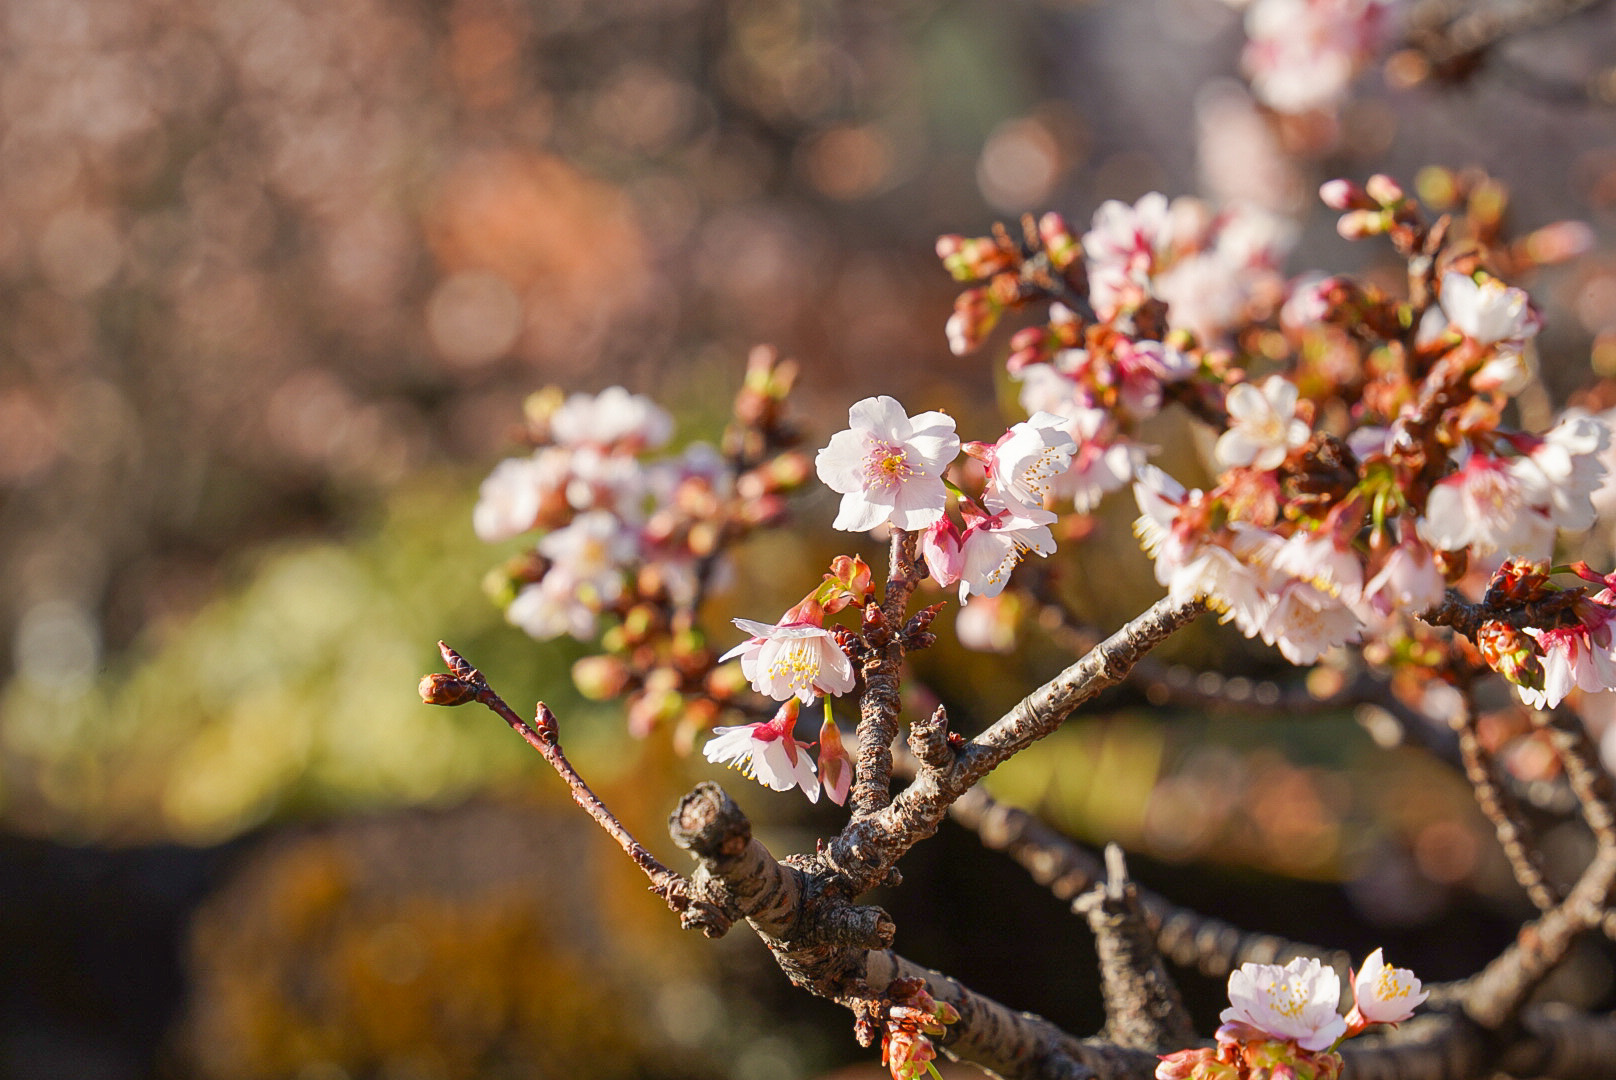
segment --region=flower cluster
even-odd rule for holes
[[[680,719],[684,740],[711,723],[727,693],[723,680],[710,681],[718,660],[693,622],[704,590],[726,573],[725,548],[752,530],[783,520],[786,495],[805,481],[810,470],[781,414],[795,377],[795,366],[761,349],[752,355],[723,451],[698,442],[671,456],[651,457],[672,438],[672,418],[647,398],[615,386],[595,395],[545,391],[531,396],[525,409],[530,453],[501,462],[483,482],[472,520],[477,536],[490,543],[532,535],[533,543],[488,577],[488,587],[510,621],[541,641],[567,634],[582,641],[600,637],[603,653],[578,660],[573,675],[581,691],[594,699],[628,696],[630,729],[641,735],[660,722]]]
[[[1231,1006],[1223,1011],[1215,1048],[1193,1048],[1163,1056],[1155,1074],[1159,1080],[1250,1080],[1287,1075],[1302,1080],[1333,1080],[1341,1074],[1342,1062],[1335,1050],[1339,1043],[1378,1024],[1396,1024],[1411,1017],[1415,1008],[1429,996],[1410,970],[1385,965],[1381,950],[1376,948],[1352,979],[1355,1006],[1345,1018],[1339,1013],[1340,981],[1336,972],[1315,959],[1298,957],[1284,966],[1248,963],[1230,975],[1228,987]]]

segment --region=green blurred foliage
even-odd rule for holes
[[[451,801],[531,766],[532,752],[484,711],[426,708],[414,692],[419,675],[442,667],[431,643],[445,637],[486,668],[516,704],[546,697],[587,755],[591,728],[610,725],[612,740],[621,735],[610,709],[584,704],[573,691],[566,669],[581,647],[571,642],[537,644],[503,625],[477,584],[491,553],[470,534],[469,511],[475,481],[462,473],[419,476],[384,504],[378,520],[351,539],[287,541],[261,549],[242,561],[235,583],[186,620],[150,630],[129,654],[88,685],[59,685],[17,674],[0,697],[4,820],[15,829],[106,841],[171,839],[213,843],[268,820],[363,808]]]

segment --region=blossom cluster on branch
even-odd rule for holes
[[[1408,269],[1399,292],[1341,275],[1281,274],[1290,228],[1254,211],[1156,195],[1101,205],[1080,237],[1055,213],[982,237],[943,236],[937,254],[962,288],[945,336],[959,354],[984,348],[1001,320],[1019,318],[1004,361],[1028,418],[964,441],[953,417],[876,395],[850,404],[847,424],[808,459],[784,410],[795,370],[766,351],[753,356],[724,447],[647,460],[671,435],[665,413],[625,391],[541,399],[530,409],[531,456],[502,463],[484,485],[475,523],[484,539],[535,538],[494,580],[510,619],[537,637],[600,632],[601,651],[576,665],[573,677],[592,697],[622,697],[637,735],[669,722],[684,747],[711,728],[703,755],[769,787],[849,806],[846,828],[812,853],[775,861],[722,791],[705,784],[680,804],[672,831],[700,864],[688,880],[661,865],[629,836],[564,761],[553,715],[526,728],[458,655],[427,696],[437,704],[483,701],[543,752],[686,924],[715,935],[748,918],[795,983],[850,1007],[863,1045],[877,1041],[894,1080],[918,1078],[943,1050],[1019,1076],[1141,1076],[1142,1053],[1162,1080],[1334,1080],[1348,1061],[1368,1060],[1427,996],[1418,979],[1373,952],[1353,980],[1354,1008],[1341,1016],[1339,977],[1318,960],[1230,965],[1230,1007],[1212,1044],[1188,1047],[1183,1007],[1161,969],[1149,916],[1119,871],[1097,899],[1079,899],[1100,942],[1111,1040],[1080,1041],[892,954],[891,917],[858,902],[997,765],[1026,750],[1104,688],[1149,669],[1145,654],[1206,610],[1295,664],[1355,671],[1364,699],[1457,731],[1466,775],[1542,920],[1433,1020],[1454,1046],[1499,1037],[1577,934],[1616,923],[1616,813],[1580,726],[1541,720],[1602,853],[1564,893],[1543,880],[1477,734],[1478,687],[1497,673],[1518,689],[1519,709],[1555,709],[1616,687],[1616,572],[1552,563],[1561,535],[1588,529],[1609,486],[1610,430],[1602,417],[1570,409],[1539,431],[1522,426],[1514,401],[1531,379],[1541,318],[1515,279],[1577,245],[1510,245],[1494,213],[1432,215],[1388,176],[1323,185],[1343,238],[1387,243]],[[1166,596],[1113,635],[1085,628],[1085,655],[972,738],[950,729],[946,706],[909,722],[908,787],[892,791],[907,655],[936,643],[933,620],[955,594],[966,616],[1015,593],[1029,555],[1059,566],[1057,547],[1081,544],[1103,499],[1127,487],[1139,512],[1134,528]],[[707,646],[699,609],[739,542],[787,518],[786,495],[814,477],[839,498],[834,529],[885,534],[890,556],[884,590],[861,555],[839,554],[786,612],[734,620],[744,638],[721,656]],[[1158,460],[1144,428],[1174,414],[1201,427],[1200,462]],[[853,697],[856,732],[837,726],[832,701]],[[1337,1048],[1373,1027],[1364,1051]],[[819,720],[817,739],[798,735],[804,718]]]

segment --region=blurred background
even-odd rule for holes
[[[949,2],[942,0],[7,0],[0,4],[0,918],[0,1076],[449,1080],[464,1077],[640,1076],[801,1077],[856,1059],[845,1013],[789,990],[755,940],[687,941],[532,754],[489,716],[421,707],[414,686],[445,637],[486,670],[513,704],[544,696],[563,718],[574,759],[637,833],[676,867],[661,824],[680,791],[717,772],[577,698],[566,672],[581,645],[533,642],[503,623],[478,583],[497,558],[469,529],[477,482],[513,445],[524,396],[544,385],[648,392],[676,414],[680,440],[717,436],[749,347],[767,341],[803,363],[797,413],[817,446],[859,396],[890,392],[915,408],[949,408],[976,438],[1001,429],[1003,333],[978,357],[951,356],[942,331],[955,290],[931,254],[934,237],[1048,207],[1083,227],[1099,200],[1162,192],[1254,201],[1297,218],[1302,237],[1289,269],[1361,270],[1397,282],[1379,247],[1343,243],[1312,199],[1321,178],[1480,165],[1508,187],[1520,230],[1574,217],[1594,226],[1595,253],[1528,283],[1545,314],[1542,379],[1555,401],[1616,368],[1616,79],[1616,30],[1607,4],[1513,37],[1467,67],[1370,69],[1330,117],[1293,122],[1259,111],[1239,75],[1243,15],[1220,0]],[[1247,925],[1363,951],[1377,944],[1434,979],[1468,974],[1526,912],[1460,778],[1418,751],[1383,746],[1352,719],[1173,714],[1122,698],[1114,715],[1069,726],[1043,756],[1012,763],[996,787],[1090,842],[1116,838],[1142,854],[1136,870],[1175,899]],[[1101,1022],[1087,932],[1017,870],[952,828],[913,855],[890,906],[906,953],[1081,1031]],[[1061,660],[1039,642],[1018,658],[924,658],[920,669],[965,724],[984,722]],[[1099,521],[1108,571],[1079,586],[1087,611],[1115,622],[1154,596],[1120,505]],[[777,852],[808,847],[837,820],[729,780]],[[1179,655],[1260,680],[1276,661],[1206,632]],[[801,584],[755,575],[741,584],[789,604]],[[1609,965],[1588,955],[1585,995],[1608,994]],[[1574,867],[1582,840],[1573,828],[1548,841]],[[809,532],[829,525],[829,501],[802,505]],[[1190,980],[1204,1020],[1220,991]]]

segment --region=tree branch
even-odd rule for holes
[[[1207,610],[1201,600],[1176,603],[1163,598],[1023,700],[981,734],[961,746],[947,766],[921,770],[914,781],[878,814],[854,818],[829,847],[830,862],[847,877],[849,890],[856,895],[879,883],[900,857],[922,839],[933,834],[950,805],[999,764],[1036,741],[1052,734],[1075,708],[1122,680],[1141,657]]]

